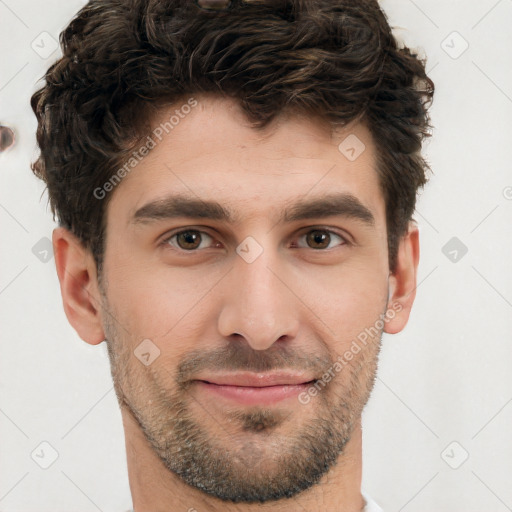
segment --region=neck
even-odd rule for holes
[[[133,502],[134,512],[155,512],[184,511],[197,512],[207,510],[213,512],[249,512],[256,511],[288,512],[300,510],[315,512],[361,512],[364,507],[364,501],[360,492],[362,473],[362,434],[360,421],[355,427],[350,440],[346,445],[335,466],[313,487],[291,498],[265,503],[244,504],[225,502],[204,493],[186,484],[176,475],[167,469],[155,453],[130,412],[123,406],[122,413],[125,436],[129,481]]]

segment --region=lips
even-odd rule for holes
[[[301,373],[238,373],[236,374],[227,374],[206,376],[195,381],[202,392],[212,394],[219,398],[242,405],[270,405],[286,399],[295,398],[309,386],[314,380],[311,376]]]
[[[238,373],[236,374],[227,374],[211,376],[197,379],[212,384],[227,386],[256,387],[256,388],[274,386],[290,386],[307,384],[315,379],[302,373],[296,373],[292,374],[288,373]]]

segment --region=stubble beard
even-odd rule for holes
[[[380,348],[380,334],[378,341],[365,347],[341,372],[348,372],[344,386],[340,387],[341,374],[337,376],[307,405],[300,405],[289,415],[278,408],[253,407],[230,413],[231,426],[235,422],[239,427],[235,436],[216,421],[216,433],[211,431],[212,415],[203,409],[193,394],[190,383],[176,383],[174,392],[161,383],[170,380],[160,366],[160,373],[144,366],[131,354],[129,339],[121,339],[113,322],[108,321],[105,330],[113,380],[120,407],[132,415],[152,448],[167,469],[187,484],[220,500],[236,503],[263,503],[292,497],[312,487],[338,463],[366,404],[374,385]],[[292,418],[314,406],[316,412],[310,419],[303,421]],[[295,431],[289,432],[293,424],[299,425]]]

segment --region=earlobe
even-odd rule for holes
[[[415,224],[411,222],[408,231],[402,238],[399,245],[397,257],[397,263],[395,271],[390,275],[389,280],[388,313],[387,320],[384,328],[384,332],[394,334],[402,331],[407,324],[416,293],[416,287],[417,269],[419,261],[419,231]]]
[[[91,254],[69,230],[60,227],[53,230],[52,239],[56,268],[59,280],[64,309],[67,319],[83,341],[93,345],[101,343],[105,338],[102,325],[100,296],[97,281],[96,265]]]

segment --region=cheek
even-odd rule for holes
[[[126,262],[122,265],[110,264],[113,270],[109,272],[108,294],[110,303],[115,309],[115,319],[125,329],[117,329],[122,336],[129,336],[134,347],[144,339],[150,339],[168,356],[190,350],[192,342],[201,336],[202,330],[212,307],[209,290],[213,289],[222,276],[222,272],[213,271],[199,273],[189,269],[162,267],[158,269],[151,265],[139,263],[133,266]]]
[[[376,324],[386,307],[387,299],[387,274],[375,267],[362,267],[348,266],[328,273],[304,276],[301,286],[302,295],[298,294],[317,316],[316,322],[323,325],[327,338],[332,340],[332,348],[338,353],[344,350],[358,335]]]

